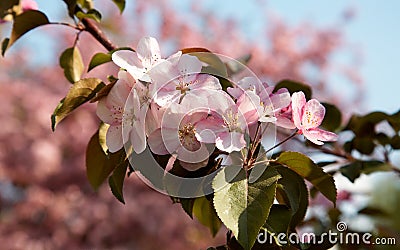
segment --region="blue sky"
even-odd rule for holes
[[[352,1],[344,0],[328,1],[306,0],[301,1],[263,0],[254,0],[250,1],[240,0],[223,1],[203,0],[202,5],[211,11],[224,17],[235,16],[243,28],[249,36],[256,36],[265,24],[263,20],[264,12],[260,5],[267,6],[269,10],[288,23],[293,24],[309,21],[319,27],[328,27],[338,24],[344,10],[352,6],[356,11],[356,17],[342,28],[345,33],[348,42],[356,45],[363,52],[363,64],[359,66],[366,86],[366,106],[364,111],[382,110],[388,112],[396,112],[400,107],[400,102],[398,98],[400,91],[400,85],[397,81],[397,74],[400,70],[399,62],[400,54],[400,34],[398,26],[400,19],[398,12],[400,8],[400,1],[388,0],[383,3],[374,0]],[[65,13],[63,1],[37,0],[40,9],[47,13],[51,20],[57,20]],[[38,45],[43,42],[42,32],[35,32],[28,43]],[[177,8],[184,8],[190,5],[191,0],[175,0],[174,3]],[[134,4],[134,1],[127,0],[127,5]],[[47,55],[48,58],[41,58],[45,61],[53,58]],[[25,46],[22,40],[18,46]]]

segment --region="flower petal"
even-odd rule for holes
[[[113,153],[118,151],[119,150],[123,147],[122,132],[122,127],[120,126],[110,126],[108,129],[106,136],[106,144],[108,148],[109,151]]]
[[[300,91],[301,92],[297,92],[293,93],[291,100],[292,102],[292,110],[293,120],[295,125],[298,129],[302,129],[302,125],[301,123],[303,114],[303,110],[304,106],[306,103],[306,99],[304,93]]]
[[[102,98],[104,99],[99,100],[97,106],[96,113],[99,118],[104,122],[108,124],[114,124],[116,121],[113,116],[113,114],[107,106],[106,103],[106,98]]]
[[[217,148],[223,151],[230,153],[234,151],[240,151],[246,144],[244,137],[242,133],[234,132],[228,133],[230,132],[224,132],[219,134],[219,136],[216,140],[216,144]]]
[[[132,51],[126,50],[121,50],[114,52],[112,55],[112,59],[115,64],[122,68],[127,70],[135,79],[139,79],[140,78],[144,75],[145,71],[143,68],[143,66],[136,53]]]
[[[334,133],[317,128],[315,128],[313,129],[303,130],[303,135],[309,140],[314,143],[318,145],[323,145],[323,141],[336,141],[338,138],[338,136]]]
[[[316,99],[312,99],[305,104],[303,112],[302,121],[301,119],[302,123],[304,129],[317,128],[322,122],[325,115],[325,107],[321,104]]]
[[[152,132],[148,138],[148,144],[151,151],[155,154],[160,155],[164,155],[169,154],[169,153],[164,144],[163,139],[161,133],[161,129],[158,129],[153,132],[153,134]]]
[[[156,39],[152,37],[143,37],[139,42],[136,49],[138,57],[141,60],[142,64],[146,71],[147,71],[154,65],[158,63],[161,59],[161,55],[159,45]]]

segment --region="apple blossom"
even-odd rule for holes
[[[121,149],[126,141],[131,140],[134,148],[135,152],[139,153],[143,151],[146,145],[145,138],[144,125],[145,109],[140,109],[140,101],[136,89],[133,88],[135,81],[126,71],[120,71],[118,75],[119,79],[112,88],[107,96],[103,99],[99,100],[96,113],[102,121],[110,125],[106,135],[106,144],[110,152],[115,152]]]
[[[202,62],[197,57],[185,54],[182,54],[177,61],[175,57],[173,60],[168,59],[159,64],[150,71],[149,74],[152,80],[155,95],[154,100],[158,105],[163,106],[172,101],[180,102],[185,95],[190,91],[197,89],[212,90],[220,90],[221,86],[217,78],[210,75],[200,74],[202,67]]]
[[[121,50],[115,51],[112,55],[112,59],[115,64],[122,68],[127,70],[136,80],[142,80],[140,81],[150,82],[150,78],[147,74],[150,69],[162,61],[159,45],[156,39],[152,37],[143,37],[139,42],[135,52],[128,50]],[[181,52],[179,52],[172,56],[179,56]]]
[[[318,128],[321,124],[325,115],[325,110],[324,106],[319,103],[316,99],[312,99],[307,102],[305,96],[303,92],[295,92],[292,96],[292,112],[294,124],[297,128],[299,130],[298,133],[302,134],[309,140],[314,143],[318,145],[322,145],[324,141],[337,141],[337,135],[331,132],[326,131]]]

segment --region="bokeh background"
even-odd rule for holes
[[[98,192],[94,192],[86,180],[84,156],[86,144],[100,122],[94,113],[95,105],[89,104],[75,112],[58,126],[56,132],[51,131],[50,116],[54,108],[70,87],[58,63],[58,57],[65,48],[74,45],[75,31],[66,27],[50,25],[36,29],[20,40],[0,61],[0,248],[9,249],[202,249],[224,243],[226,230],[222,229],[213,239],[207,229],[184,213],[180,206],[172,203],[171,199],[154,191],[133,175],[127,179],[124,189],[126,205],[120,204],[112,195],[107,185],[103,185]],[[400,90],[398,79],[400,51],[400,34],[398,30],[400,2],[394,0],[382,2],[370,0],[362,1],[275,1],[253,0],[247,1],[129,0],[122,16],[110,0],[95,0],[95,6],[103,15],[102,29],[119,46],[135,46],[142,36],[151,35],[159,39],[164,57],[183,47],[202,47],[235,58],[251,54],[249,66],[260,78],[272,84],[286,77],[303,81],[313,86],[316,98],[333,103],[342,108],[346,118],[353,112],[364,114],[377,109],[392,113],[399,109],[398,94]],[[400,217],[395,215],[400,207],[400,180],[396,175],[380,173],[362,177],[354,184],[338,176],[337,180],[341,196],[338,206],[343,212],[342,219],[355,229],[376,230],[380,224],[385,224],[390,235],[399,237]],[[37,0],[40,10],[46,13],[51,21],[69,22],[65,5],[61,0]],[[395,216],[388,222],[358,215],[356,210],[370,203],[379,204]],[[106,52],[89,34],[81,34],[79,44],[86,66],[95,52]],[[84,76],[95,76],[106,80],[107,75],[117,72],[117,66],[109,64],[100,66]],[[315,199],[310,214],[317,214],[319,210],[327,210],[325,201]],[[2,23],[0,27],[1,38],[9,35],[11,23]],[[399,155],[393,154],[391,160],[399,165]]]

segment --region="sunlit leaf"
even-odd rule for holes
[[[279,89],[283,88],[287,88],[291,95],[292,94],[295,92],[301,91],[304,93],[307,100],[311,98],[312,96],[312,90],[309,85],[308,85],[304,83],[292,80],[286,79],[277,83],[274,89],[274,93],[275,92]]]
[[[244,249],[248,250],[254,245],[260,229],[268,217],[270,208],[273,204],[277,182],[280,177],[276,171],[271,170],[263,171],[262,175],[255,181],[249,182],[246,176],[246,172],[242,168],[234,166],[229,166],[221,170],[215,177],[213,181],[213,188],[215,189],[214,198],[214,206],[218,215],[221,220],[233,233],[238,241]],[[260,165],[254,167],[253,171],[256,171]]]
[[[65,98],[61,101],[54,111],[51,118],[52,124],[52,130],[54,131],[57,124],[73,111],[75,109],[84,103],[88,101],[94,97],[98,91],[106,85],[100,79],[94,78],[87,78],[79,81],[74,84],[70,89],[68,93]]]
[[[101,22],[101,20],[102,16],[100,12],[95,9],[91,9],[85,13],[81,11],[78,11],[76,14],[76,15],[79,19],[88,18],[95,20],[97,22]]]
[[[208,227],[212,235],[215,236],[218,232],[221,227],[222,223],[218,217],[211,201],[210,201],[205,197],[199,197],[194,200],[193,209],[193,214],[199,221],[201,223],[205,226]]]
[[[2,54],[4,55],[5,51],[11,47],[18,39],[28,32],[40,26],[44,25],[49,24],[49,20],[45,14],[37,10],[28,10],[19,15],[15,17],[13,24],[11,35],[6,48],[3,48]],[[4,43],[1,45],[4,46]]]
[[[127,170],[128,165],[129,164],[125,163],[123,164],[119,164],[116,168],[113,173],[109,178],[109,185],[113,194],[121,203],[125,204],[124,198],[123,195],[123,186]]]
[[[80,80],[84,69],[84,65],[83,63],[81,54],[78,48],[79,47],[73,46],[75,47],[67,48],[61,55],[59,61],[60,65],[64,70],[64,74],[68,81],[72,83],[74,83]]]
[[[121,12],[123,12],[125,8],[126,2],[125,0],[112,0],[116,5],[119,9],[121,14],[123,13]]]
[[[309,181],[327,198],[335,204],[337,192],[334,180],[332,176],[326,173],[308,157],[306,155],[296,152],[283,152],[276,161],[281,164],[289,168],[304,178]]]

